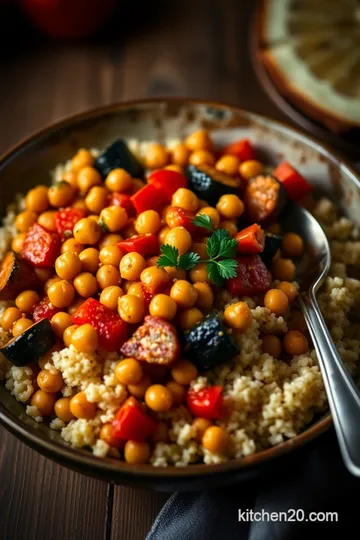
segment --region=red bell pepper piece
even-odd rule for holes
[[[159,253],[159,244],[157,236],[153,234],[146,234],[144,235],[136,235],[124,240],[117,243],[118,246],[124,254],[132,252],[136,252],[141,254],[144,257],[155,255]]]
[[[152,172],[149,176],[147,180],[148,184],[153,184],[163,191],[167,197],[167,202],[170,203],[173,195],[178,189],[183,188],[187,188],[188,184],[188,181],[186,177],[178,172],[170,170],[163,169]]]
[[[109,206],[118,206],[124,208],[129,216],[135,216],[136,212],[130,195],[124,193],[114,192],[109,195]]]
[[[46,296],[37,304],[35,306],[32,313],[34,322],[38,322],[40,320],[45,318],[50,320],[55,314],[62,310],[58,308],[52,304],[47,296]]]
[[[61,242],[58,234],[49,231],[37,223],[35,223],[29,230],[26,235],[22,249],[22,255],[29,264],[37,268],[52,267],[60,252],[60,248]]]
[[[221,155],[230,154],[236,156],[241,162],[255,159],[255,152],[249,140],[247,139],[242,139],[229,144],[221,150]]]
[[[287,162],[283,161],[277,166],[273,172],[273,176],[277,178],[282,184],[288,195],[294,202],[298,202],[302,199],[307,195],[311,193],[313,188],[309,182],[293,167]]]
[[[187,404],[190,411],[194,416],[211,420],[212,419],[221,419],[224,414],[224,402],[222,393],[223,387],[221,386],[214,386],[210,387],[207,387],[197,391],[191,388],[187,391]]]
[[[264,250],[265,242],[265,234],[263,230],[259,225],[255,223],[236,234],[235,238],[238,242],[237,253],[259,253]]]
[[[116,439],[132,440],[141,442],[151,435],[155,430],[158,424],[156,420],[147,414],[143,406],[133,397],[130,397],[122,406],[117,413],[112,423],[112,437]]]
[[[159,211],[168,203],[168,199],[166,193],[160,188],[154,184],[148,184],[131,196],[131,200],[138,214],[150,209],[154,210]]]
[[[93,298],[89,298],[83,302],[71,316],[72,323],[77,325],[90,324],[94,327],[98,334],[100,347],[108,351],[118,351],[128,337],[128,326],[126,322],[121,319],[119,315],[108,308]]]
[[[166,212],[166,221],[167,225],[171,228],[178,227],[183,227],[195,238],[207,236],[211,235],[211,231],[208,229],[194,225],[192,222],[195,218],[195,214],[191,212],[180,207],[174,206],[170,206]]]
[[[85,210],[71,207],[67,207],[60,210],[56,213],[55,222],[56,231],[60,236],[63,241],[73,235],[73,229],[75,225],[80,219],[84,218],[86,214]]]
[[[254,255],[250,256],[245,256],[237,259],[237,276],[226,281],[226,288],[233,296],[247,296],[264,293],[271,287],[271,275],[259,255]]]

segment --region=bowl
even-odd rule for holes
[[[70,158],[79,147],[103,147],[120,137],[163,141],[169,138],[182,137],[194,130],[203,127],[209,130],[215,142],[222,145],[242,137],[249,137],[256,147],[259,157],[272,165],[282,159],[287,159],[305,175],[318,191],[332,199],[349,218],[359,223],[360,217],[360,182],[355,170],[333,151],[315,139],[272,119],[225,104],[181,99],[160,99],[156,100],[122,103],[93,110],[66,119],[31,136],[9,151],[0,161],[0,213],[4,213],[7,204],[11,202],[18,191],[23,193],[35,184],[50,183],[50,172],[58,164]],[[24,405],[16,401],[5,388],[4,384],[0,384],[0,420],[4,426],[25,443],[56,462],[81,473],[116,484],[133,485],[164,491],[204,489],[241,481],[260,475],[271,467],[281,464],[284,459],[320,436],[332,426],[331,417],[327,413],[316,419],[301,434],[279,445],[246,457],[215,465],[193,465],[186,467],[168,467],[160,468],[147,465],[132,466],[111,458],[99,459],[86,450],[72,448],[65,443],[59,434],[44,424],[39,424],[26,415]]]

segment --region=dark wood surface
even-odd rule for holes
[[[184,96],[224,101],[281,119],[283,115],[274,107],[261,89],[252,70],[248,48],[249,20],[252,2],[235,0],[202,0],[162,1],[129,3],[120,24],[103,38],[89,43],[73,44],[50,43],[40,39],[15,48],[11,54],[0,54],[0,153],[33,131],[71,114],[115,101],[158,96]],[[124,487],[110,487],[106,484],[74,473],[38,455],[0,427],[0,540],[79,540],[143,540],[168,495]]]

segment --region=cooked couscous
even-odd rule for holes
[[[360,267],[359,229],[327,199],[313,200],[312,189],[304,177],[284,161],[272,169],[256,159],[256,151],[249,140],[236,141],[225,148],[216,148],[207,131],[201,129],[182,140],[170,140],[166,146],[154,142],[116,141],[106,150],[80,149],[73,158],[53,171],[51,187],[37,186],[11,204],[0,231],[1,272],[0,277],[0,379],[36,422],[46,421],[72,447],[89,449],[97,458],[114,457],[132,464],[147,463],[159,467],[217,463],[246,456],[295,437],[328,407],[321,373],[305,322],[297,306],[296,263],[306,248],[305,239],[281,228],[281,212],[288,199],[309,205],[328,236],[332,252],[332,268],[319,297],[320,307],[342,358],[355,377],[360,351],[360,326],[352,317],[360,302],[360,281],[348,276],[348,268]]]

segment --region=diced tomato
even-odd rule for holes
[[[311,193],[313,188],[309,182],[292,166],[288,162],[284,161],[277,166],[273,172],[273,174],[282,184],[288,195],[294,202],[298,202]]]
[[[42,319],[50,319],[57,313],[61,311],[60,309],[56,307],[52,304],[47,296],[46,296],[34,307],[33,312],[33,318],[34,322],[38,322]]]
[[[259,255],[255,255],[251,256],[245,256],[237,259],[237,276],[226,281],[226,288],[233,296],[249,296],[266,292],[271,287],[271,275]]]
[[[60,248],[61,242],[58,234],[49,231],[37,223],[36,223],[28,231],[25,238],[22,249],[22,255],[30,265],[37,268],[52,267],[60,252]]]
[[[151,301],[154,295],[146,288],[144,284],[141,284],[141,289],[145,305],[146,308],[148,308]]]
[[[71,316],[72,322],[77,325],[90,324],[94,327],[98,334],[100,347],[110,351],[118,351],[128,337],[128,324],[122,320],[119,315],[108,308],[93,298],[89,298],[83,302]]]
[[[109,195],[109,205],[112,206],[118,206],[124,208],[129,216],[135,216],[136,212],[136,211],[132,202],[131,197],[130,195],[124,193],[114,192]]]
[[[116,415],[112,423],[112,437],[116,439],[143,441],[154,432],[158,424],[158,422],[149,415],[141,404],[133,397],[126,400],[126,401],[116,414]]]
[[[167,202],[170,203],[173,195],[178,189],[183,188],[187,188],[188,185],[188,181],[186,177],[178,172],[170,170],[163,169],[152,172],[149,176],[147,180],[148,184],[153,184],[160,189],[166,194],[167,198]]]
[[[209,236],[212,232],[208,229],[196,226],[192,223],[195,217],[195,214],[191,212],[180,207],[174,206],[170,206],[166,212],[166,221],[167,225],[171,228],[178,227],[183,227],[194,237],[200,237]]]
[[[86,214],[85,210],[71,207],[67,207],[60,210],[56,213],[55,222],[56,231],[60,236],[63,241],[73,235],[73,229],[75,225],[80,219],[84,218]]]
[[[166,193],[160,188],[154,184],[148,184],[131,196],[131,200],[135,208],[137,213],[140,213],[150,209],[154,210],[159,211],[167,204],[168,200]]]
[[[223,417],[224,413],[223,407],[224,403],[222,392],[223,388],[222,386],[214,386],[210,387],[207,387],[197,391],[191,388],[187,391],[187,404],[190,411],[194,416],[211,420],[212,419],[220,419]]]
[[[171,324],[157,317],[147,315],[144,320],[144,323],[137,329],[133,335],[121,348],[121,353],[128,357],[134,358],[140,361],[164,365],[171,365],[178,357],[180,349],[179,345],[179,341],[175,327]]]
[[[159,243],[156,235],[152,234],[147,234],[143,235],[137,235],[117,243],[118,247],[122,250],[123,254],[134,252],[140,253],[143,257],[147,257],[152,255],[156,255],[159,251]]]
[[[263,230],[259,225],[255,223],[236,234],[235,238],[238,242],[237,252],[240,253],[250,254],[251,253],[259,253],[264,250],[265,242],[265,234]]]
[[[242,139],[229,144],[221,150],[221,155],[230,154],[236,156],[241,162],[255,159],[255,152],[252,146],[250,141],[247,139]]]

